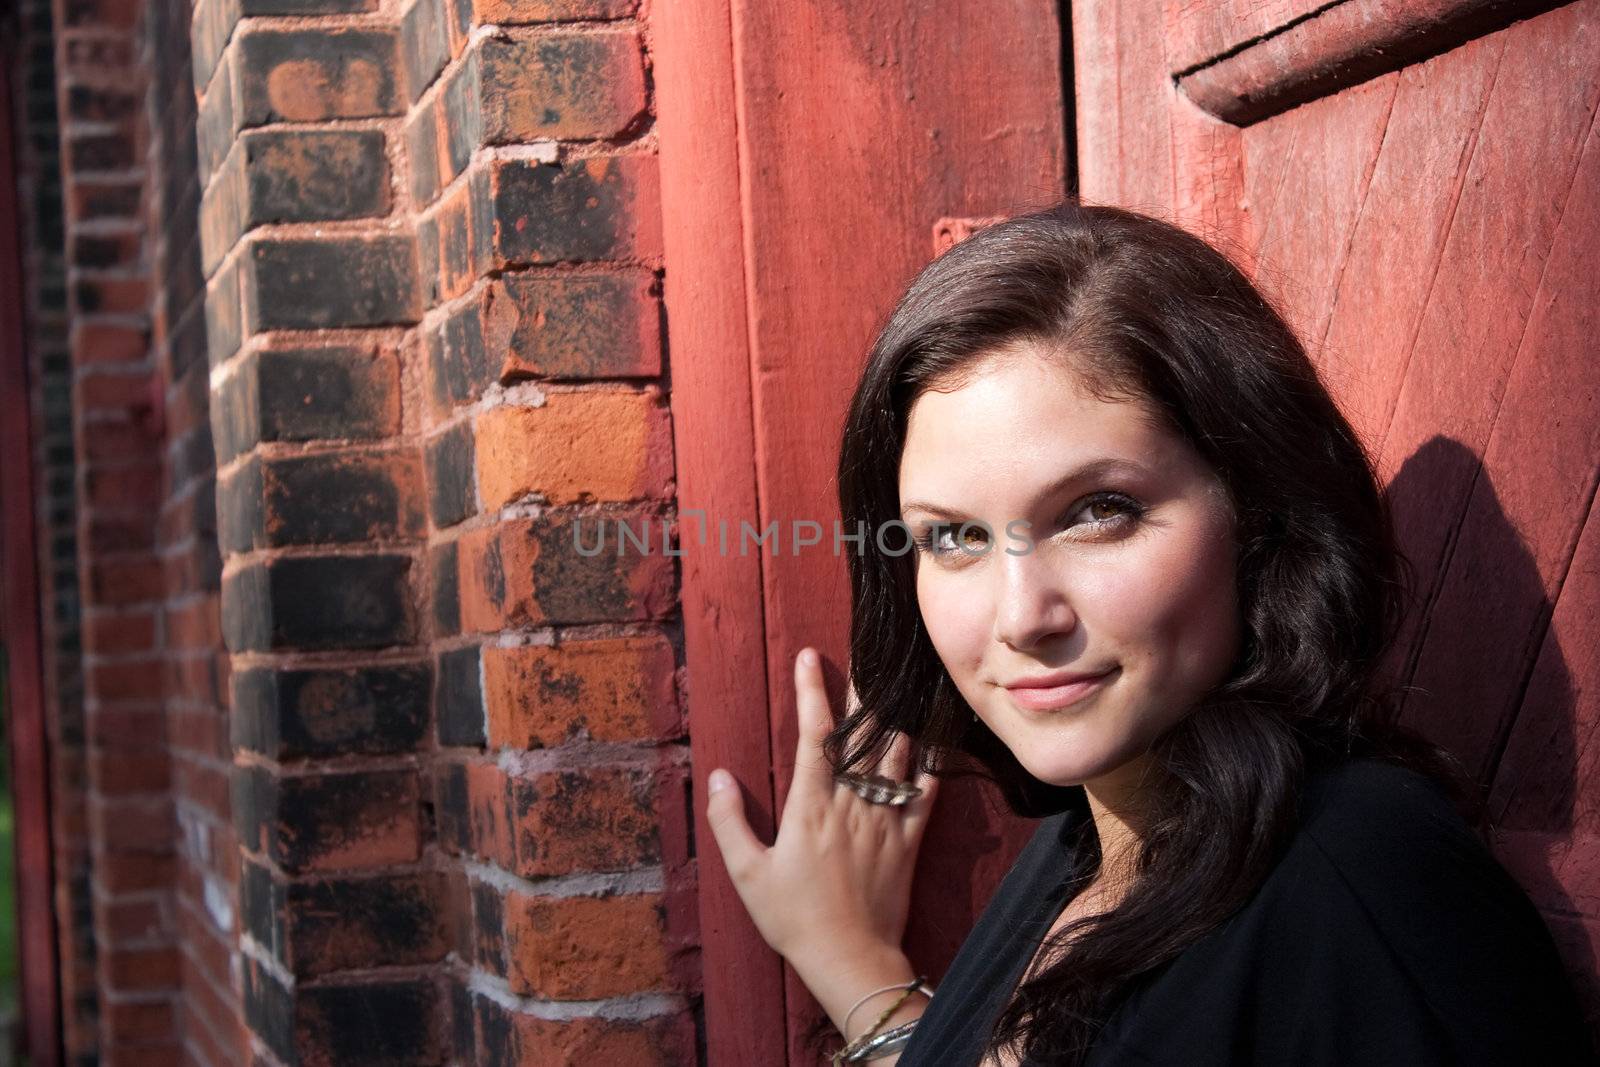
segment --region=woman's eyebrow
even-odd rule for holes
[[[1134,461],[1120,457],[1102,457],[1071,468],[1051,481],[1034,496],[1033,504],[1049,499],[1068,487],[1080,483],[1114,475],[1140,476],[1150,474],[1149,469]],[[901,507],[902,518],[914,511],[923,512],[933,516],[949,519],[967,517],[961,510],[926,501],[914,500],[903,503]]]

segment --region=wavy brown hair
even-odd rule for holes
[[[899,520],[898,473],[910,406],[926,390],[960,381],[1000,347],[1026,342],[1063,355],[1102,396],[1143,399],[1198,451],[1225,485],[1235,513],[1241,648],[1227,676],[1151,748],[1166,773],[1153,790],[1133,885],[1113,910],[1070,923],[1052,939],[1044,969],[1017,988],[989,1040],[1050,1063],[1081,1063],[1100,1029],[1130,990],[1245,903],[1278,859],[1294,828],[1303,782],[1317,767],[1361,755],[1406,764],[1436,779],[1460,804],[1466,779],[1449,754],[1395,724],[1394,702],[1378,677],[1378,664],[1396,628],[1402,575],[1385,501],[1370,460],[1283,317],[1222,252],[1176,226],[1135,212],[1069,201],[985,227],[932,262],[914,280],[876,337],[849,409],[837,474],[844,527],[869,531],[867,552],[849,555],[852,601],[850,659],[860,710],[841,719],[825,744],[836,770],[868,770],[896,730],[915,739],[920,765],[943,776],[977,773],[994,781],[1014,812],[1031,817],[1088,805],[1082,786],[1056,787],[1035,780],[961,698],[920,622],[913,555],[873,549],[877,530]],[[1085,818],[1078,883],[1091,881],[1101,858],[1091,821]]]

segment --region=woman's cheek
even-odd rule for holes
[[[918,575],[917,592],[923,623],[938,654],[955,681],[964,688],[970,675],[981,662],[990,625],[984,617],[981,602],[970,589],[964,590],[952,576],[933,571],[931,566],[924,564]]]

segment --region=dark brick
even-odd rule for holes
[[[221,613],[225,644],[231,653],[272,648],[273,638],[270,588],[266,567],[257,565],[241,569],[224,578],[221,587]]]
[[[390,555],[287,557],[242,568],[222,583],[222,610],[224,630],[230,650],[374,648],[410,642],[414,636],[408,577],[410,557]]]
[[[207,352],[210,366],[217,367],[229,360],[241,345],[243,333],[243,311],[240,281],[239,260],[234,260],[219,270],[208,284],[205,305]]]
[[[200,105],[196,125],[196,147],[200,181],[203,187],[223,163],[241,127],[235,96],[232,72],[236,61],[236,51],[223,51]]]
[[[488,38],[481,43],[481,124],[486,144],[519,143],[544,138],[567,140],[608,138],[623,134],[646,114],[644,73],[638,36],[631,31],[612,33],[554,33],[528,39]]]
[[[281,984],[275,976],[258,962],[242,956],[244,1015],[246,1024],[279,1059],[288,1064],[299,1063],[294,1032],[295,1005],[293,993]]]
[[[237,553],[247,552],[264,545],[264,487],[261,461],[254,456],[218,482],[217,507],[220,522],[219,538],[224,552]]]
[[[502,382],[531,377],[556,379],[569,378],[654,377],[661,373],[662,323],[652,275],[643,272],[617,275],[546,277],[513,274],[505,276],[499,289],[514,310],[514,327],[497,355]]]
[[[448,851],[458,854],[470,853],[472,846],[472,815],[466,767],[458,763],[436,764],[434,786],[435,826],[438,839]]]
[[[442,528],[454,525],[477,512],[476,498],[473,429],[470,421],[462,421],[428,442],[426,450],[430,508],[435,525]]]
[[[232,674],[232,739],[235,746],[257,751],[275,760],[403,753],[415,750],[426,735],[432,678],[427,664],[415,663],[339,669],[283,670],[256,667]]]
[[[444,883],[438,872],[411,875],[389,875],[351,879],[291,883],[287,891],[287,964],[297,977],[312,977],[342,970],[434,962],[446,952],[446,935],[442,902]]]
[[[332,347],[328,348],[261,351],[257,356],[259,381],[261,441],[304,441],[329,438],[354,439],[378,439],[399,431],[399,366],[393,352],[355,347]]]
[[[397,114],[402,106],[393,73],[398,69],[397,33],[390,29],[257,30],[236,36],[241,91],[239,113],[243,126],[256,126],[279,121],[324,121],[329,119],[377,117]]]
[[[133,91],[78,85],[74,85],[67,88],[67,117],[73,120],[93,122],[112,122],[128,118],[137,114],[143,102],[141,95]]]
[[[241,863],[241,872],[239,892],[241,927],[249,934],[280,963],[286,962],[284,943],[284,924],[287,912],[287,897],[285,885],[274,877],[270,869],[245,858]]]
[[[408,98],[414,103],[449,60],[449,45],[442,0],[417,0],[404,14],[401,26],[401,45],[407,76]]]
[[[639,155],[586,158],[561,167],[524,160],[501,161],[494,169],[493,194],[496,249],[502,265],[655,257],[658,253],[659,200],[653,160]]]
[[[421,842],[419,800],[415,772],[408,770],[337,773],[291,774],[275,778],[263,770],[267,783],[253,787],[258,797],[235,820],[242,841],[263,843],[263,852],[290,874],[308,871],[377,868],[416,860]]]
[[[313,544],[353,544],[419,536],[422,530],[420,463],[412,451],[375,453],[336,453],[263,460],[260,468],[264,498],[255,547]]]
[[[68,166],[74,172],[129,169],[135,165],[134,145],[130,136],[123,132],[80,135],[67,140]]]
[[[472,997],[464,982],[458,978],[450,978],[449,983],[451,1022],[452,1054],[457,1061],[464,1063],[473,1062],[475,1055],[475,1034]]]
[[[497,379],[498,367],[491,364],[486,346],[482,312],[484,301],[480,300],[458,308],[447,318],[438,334],[438,343],[430,348],[430,374],[439,406],[446,409],[476,399],[488,385]]]
[[[252,330],[311,329],[414,323],[420,316],[414,242],[408,237],[387,235],[336,239],[257,239],[249,245],[249,281],[247,289],[255,315],[251,321]]]
[[[379,0],[239,0],[242,12],[246,16],[289,15],[324,15],[357,13],[378,10]]]
[[[320,1051],[328,1063],[347,1067],[408,1067],[437,1064],[442,1056],[440,1027],[435,1024],[441,1009],[439,988],[430,977],[307,987],[300,992],[299,1040]]]
[[[441,184],[446,184],[467,168],[474,150],[482,144],[480,53],[476,51],[469,53],[449,76],[440,93],[439,106],[442,111],[442,129],[445,142],[440,175]]]
[[[445,652],[440,656],[436,676],[435,703],[439,744],[449,746],[483,746],[485,742],[485,715],[480,675],[480,652],[477,645]]]
[[[434,547],[429,553],[429,563],[431,582],[432,613],[437,636],[451,636],[460,632],[460,616],[458,570],[458,548],[454,540]]]
[[[390,176],[383,133],[372,130],[306,131],[253,131],[241,137],[248,187],[246,227],[273,222],[337,220],[386,215],[390,208]]]
[[[411,197],[417,207],[425,207],[436,197],[441,186],[438,168],[438,127],[435,106],[418,109],[405,125],[404,136],[409,168],[409,189]]]
[[[471,897],[474,941],[472,959],[475,964],[500,977],[506,975],[504,897],[498,887],[482,882],[472,882]]]

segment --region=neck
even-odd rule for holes
[[[1158,768],[1153,758],[1146,754],[1084,784],[1101,850],[1100,871],[1095,881],[1118,893],[1129,884],[1144,836],[1146,797],[1157,778]]]

